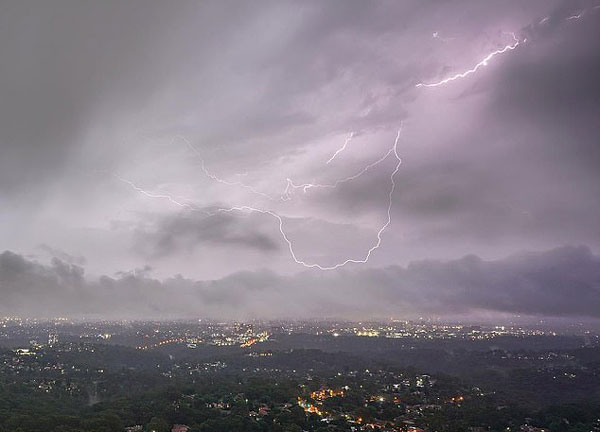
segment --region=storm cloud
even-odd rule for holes
[[[388,314],[474,314],[479,310],[537,315],[597,316],[597,256],[600,246],[600,138],[600,9],[594,0],[470,1],[328,1],[287,2],[181,1],[175,5],[157,1],[23,1],[0,5],[0,233],[2,256],[2,314],[47,315],[58,313],[137,315],[270,315],[319,316],[329,313],[357,317]],[[415,87],[467,71],[490,53],[514,42],[513,33],[519,47],[496,56],[474,74],[439,87]],[[388,153],[401,126],[397,150],[402,160],[386,219],[395,161],[391,156],[356,179],[352,177]],[[297,261],[328,266],[353,261],[334,272],[309,271]],[[293,184],[331,184],[350,177],[335,188],[288,188]],[[330,161],[351,133],[353,137],[343,152]],[[521,255],[524,250],[552,251]]]
[[[33,313],[46,317],[61,314],[77,317],[109,316],[114,318],[175,317],[179,316],[192,317],[205,316],[222,319],[302,317],[327,318],[380,318],[392,316],[416,317],[421,316],[455,317],[481,313],[546,317],[600,318],[600,258],[585,247],[565,247],[545,252],[520,253],[500,260],[486,261],[473,255],[450,261],[418,261],[408,265],[327,273],[306,272],[287,277],[265,270],[236,273],[218,280],[206,281],[189,280],[180,276],[160,281],[143,274],[123,274],[118,277],[85,278],[82,268],[55,259],[51,265],[42,265],[7,251],[0,255],[0,284],[2,299],[1,313]]]
[[[232,245],[267,252],[279,249],[279,243],[270,236],[256,231],[256,217],[252,215],[244,218],[229,214],[219,214],[212,216],[208,216],[198,213],[170,215],[154,223],[149,227],[140,227],[135,234],[136,239],[134,247],[142,254],[155,257],[182,252],[189,252],[196,248],[209,245],[222,244]]]

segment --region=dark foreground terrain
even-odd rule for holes
[[[0,337],[0,432],[48,432],[179,431],[225,432],[246,431],[532,431],[600,431],[600,350],[597,337],[591,334],[559,335],[552,332],[454,327],[397,326],[393,328],[372,325],[357,327],[347,324],[300,325],[294,324],[101,323],[87,324],[6,321]]]

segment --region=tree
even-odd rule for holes
[[[169,425],[164,419],[156,417],[153,417],[148,424],[146,428],[147,432],[169,432]]]

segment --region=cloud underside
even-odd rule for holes
[[[48,317],[63,315],[78,317],[107,316],[117,318],[167,318],[175,316],[230,318],[332,317],[348,318],[438,316],[458,316],[462,314],[488,313],[590,318],[600,318],[600,259],[585,246],[560,248],[544,252],[524,253],[493,261],[486,261],[473,255],[450,261],[421,261],[411,263],[405,267],[393,266],[375,269],[360,269],[326,273],[309,271],[286,277],[267,271],[239,272],[215,281],[194,281],[180,276],[160,281],[148,277],[146,273],[123,274],[117,278],[105,277],[87,278],[83,268],[54,258],[51,264],[44,265],[8,251],[0,255],[0,314]]]

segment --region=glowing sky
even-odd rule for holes
[[[89,1],[0,2],[0,252],[1,314],[141,316],[206,315],[221,317],[290,316],[419,316],[515,314],[598,318],[600,305],[600,79],[600,1],[414,1],[203,2]]]

